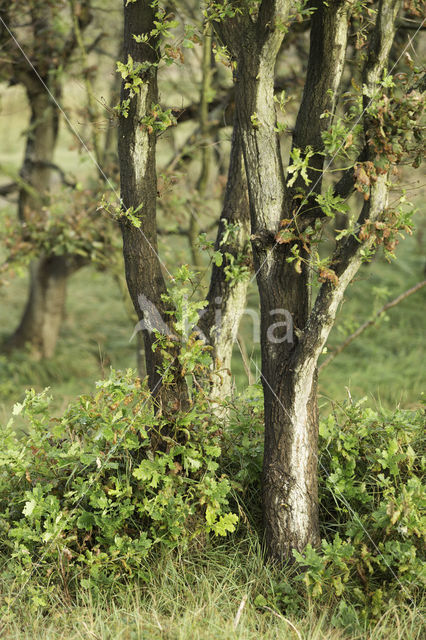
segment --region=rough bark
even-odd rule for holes
[[[275,245],[275,237],[282,219],[289,218],[289,201],[276,131],[276,116],[273,102],[275,61],[283,36],[282,30],[272,28],[271,24],[278,20],[285,21],[288,8],[287,3],[272,3],[261,3],[257,25],[247,24],[231,30],[230,26],[221,35],[227,39],[236,61],[236,107],[241,136],[249,190],[253,255],[261,303],[261,343],[265,417],[265,444],[263,478],[263,502],[266,543],[270,556],[276,558],[287,557],[292,548],[302,549],[308,542],[316,543],[318,538],[317,494],[316,485],[316,448],[317,418],[315,388],[310,385],[306,396],[303,385],[291,372],[291,358],[298,332],[303,328],[308,316],[309,300],[307,294],[308,272],[304,263],[299,274],[287,263],[288,249],[285,245]],[[292,336],[288,316],[271,332],[277,313],[282,315],[276,319],[282,320],[285,312],[290,313],[296,334]],[[237,33],[242,44],[238,45]]]
[[[307,323],[293,354],[294,372],[297,379],[303,382],[305,396],[307,389],[316,387],[318,359],[323,349],[335,320],[336,314],[346,289],[362,264],[362,253],[373,245],[374,236],[362,242],[359,237],[349,236],[338,242],[332,261],[333,268],[338,278],[337,283],[327,281],[322,285]],[[396,16],[401,3],[394,0],[382,0],[379,5],[378,15],[369,50],[369,54],[364,73],[365,84],[369,95],[376,90],[376,83],[382,72],[393,41]],[[374,222],[381,217],[387,209],[389,192],[388,175],[378,175],[376,182],[371,185],[369,199],[364,205],[358,220],[358,228],[367,218]],[[299,383],[298,387],[303,393],[303,389]],[[374,54],[370,53],[374,48]]]
[[[317,362],[334,321],[337,310],[346,288],[361,265],[363,251],[373,240],[363,242],[350,235],[337,244],[332,263],[339,283],[325,282],[310,310],[309,247],[299,246],[302,259],[298,272],[287,262],[291,244],[276,244],[275,237],[283,218],[299,233],[303,228],[303,210],[299,211],[294,189],[287,190],[278,142],[273,101],[274,65],[284,32],[276,26],[285,21],[291,2],[263,0],[256,20],[244,13],[215,26],[217,34],[227,46],[234,60],[235,98],[249,191],[253,255],[261,306],[261,342],[265,416],[265,443],[263,477],[263,504],[266,545],[270,558],[291,560],[293,549],[303,550],[307,543],[318,544],[319,538],[317,484],[317,440],[318,436],[317,387]],[[315,151],[310,172],[312,194],[321,192],[322,150],[322,131],[331,124],[319,117],[327,110],[333,113],[344,63],[348,15],[352,4],[351,0],[337,0],[326,3],[314,2],[316,10],[312,19],[310,52],[306,85],[295,129],[293,144],[303,150],[309,144]],[[366,85],[372,90],[383,69],[393,38],[395,17],[400,3],[393,0],[381,0],[364,74]],[[372,186],[369,200],[360,215],[359,226],[367,217],[373,221],[381,216],[387,205],[387,176],[381,175]],[[271,334],[271,318],[276,310],[285,310],[291,314],[294,333],[290,340],[288,322]],[[305,223],[322,216],[322,211],[308,203],[311,210]],[[351,191],[349,172],[339,188]],[[299,179],[295,186],[307,189]]]
[[[229,266],[230,256],[239,261],[244,260],[249,264],[250,258],[248,254],[249,230],[249,209],[246,178],[244,170],[240,139],[237,122],[235,122],[233,133],[227,183],[223,207],[216,240],[215,249],[223,254],[223,263],[219,266],[213,265],[209,291],[207,297],[208,305],[200,320],[199,325],[212,349],[214,368],[209,396],[218,403],[216,413],[222,416],[226,414],[220,402],[231,395],[232,391],[231,365],[233,346],[237,338],[240,321],[245,307],[248,282],[248,278],[234,282],[227,277],[226,267]],[[228,240],[224,239],[228,224],[237,225],[235,232]]]
[[[160,261],[158,256],[156,212],[157,187],[156,174],[156,134],[141,123],[151,111],[152,105],[158,103],[157,73],[158,51],[151,37],[149,44],[135,42],[133,35],[149,34],[154,26],[155,10],[146,2],[128,3],[124,0],[124,59],[131,55],[135,63],[150,63],[149,67],[142,75],[143,82],[138,93],[130,99],[128,117],[120,116],[119,122],[118,143],[122,203],[124,210],[133,209],[142,223],[139,229],[123,215],[121,225],[126,278],[129,291],[136,312],[140,320],[145,323],[143,331],[147,372],[150,389],[163,411],[171,411],[187,404],[188,397],[185,381],[179,374],[179,366],[176,358],[170,370],[174,372],[173,383],[163,384],[164,360],[159,349],[153,349],[156,338],[152,330],[148,309],[139,303],[141,294],[155,306],[166,326],[171,318],[165,313],[169,310],[162,298],[167,292]],[[130,97],[122,82],[121,101]]]

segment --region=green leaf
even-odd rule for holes
[[[77,520],[77,524],[78,528],[86,530],[90,530],[93,526],[95,523],[95,519],[93,514],[89,512],[85,511],[84,510]]]
[[[37,503],[35,499],[33,499],[26,502],[24,507],[23,509],[23,513],[25,516],[29,516],[33,513],[34,509],[35,508]]]
[[[223,254],[219,251],[215,251],[213,254],[213,260],[216,266],[219,267],[223,264]]]
[[[235,531],[236,525],[238,521],[238,517],[236,514],[228,513],[221,516],[218,521],[214,524],[212,528],[215,534],[221,536],[226,536],[227,532],[231,532]]]

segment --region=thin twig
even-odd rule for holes
[[[425,280],[418,283],[414,286],[401,294],[393,300],[387,303],[369,320],[360,325],[357,330],[353,333],[332,352],[320,366],[318,370],[320,372],[338,355],[368,328],[376,323],[377,321],[386,311],[395,306],[405,299],[419,290],[426,285],[426,280]]]
[[[248,379],[249,386],[255,385],[255,379],[251,371],[249,359],[245,343],[240,333],[239,333],[237,337],[237,344],[239,348],[241,355],[244,369]]]

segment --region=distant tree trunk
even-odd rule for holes
[[[18,327],[6,345],[6,348],[21,348],[28,344],[35,358],[50,358],[54,352],[64,314],[68,271],[67,260],[64,256],[41,256],[31,264],[28,297],[24,312]],[[48,204],[51,184],[52,162],[57,140],[59,114],[56,106],[38,79],[34,77],[28,80],[26,88],[31,112],[30,124],[21,175],[25,183],[19,192],[18,214],[23,225],[38,220],[43,215],[43,206]]]
[[[124,60],[131,56],[135,63],[152,64],[143,74],[139,92],[130,99],[128,117],[120,116],[118,138],[121,193],[124,210],[133,208],[141,222],[140,229],[127,219],[124,211],[121,224],[126,280],[136,313],[145,326],[143,331],[147,374],[150,388],[160,410],[167,413],[188,405],[188,393],[185,380],[180,373],[180,367],[176,356],[168,371],[173,374],[173,381],[163,385],[164,359],[160,349],[152,350],[157,338],[152,330],[152,315],[149,304],[156,309],[165,325],[169,325],[170,319],[166,312],[170,310],[162,298],[167,291],[158,254],[156,212],[157,187],[156,172],[156,133],[140,123],[151,113],[152,105],[158,103],[157,74],[158,50],[151,36],[149,44],[135,42],[133,35],[149,34],[154,27],[155,12],[150,3],[128,3],[124,0]],[[122,101],[129,97],[123,81],[121,96]],[[148,303],[148,307],[141,303],[141,294]]]
[[[76,32],[73,28],[67,37],[57,40],[59,24],[58,8],[47,2],[37,2],[24,7],[22,17],[27,12],[31,27],[33,52],[32,61],[38,72],[34,71],[19,51],[11,66],[10,77],[25,87],[31,114],[21,175],[23,182],[19,195],[18,214],[25,236],[27,223],[40,222],[46,214],[43,209],[49,202],[51,184],[52,164],[58,136],[59,110],[55,100],[60,98],[61,90],[58,70],[67,66],[76,44]],[[53,355],[64,315],[67,277],[84,263],[79,256],[40,255],[30,266],[30,273],[28,297],[19,326],[4,346],[6,350],[28,346],[36,359],[48,358]],[[81,34],[91,21],[90,0],[82,0],[78,7],[78,14],[73,23],[81,40]],[[11,2],[5,12],[6,22],[11,25],[11,17],[7,12],[16,9]],[[72,2],[72,9],[77,11]]]
[[[62,256],[54,256],[50,257],[43,257],[31,264],[30,269],[30,278],[29,295],[24,313],[20,323],[15,333],[10,339],[9,346],[20,348],[27,345],[31,348],[32,354],[35,359],[49,358],[53,356],[64,315],[66,295],[66,287],[68,272],[66,261]]]

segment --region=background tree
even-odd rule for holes
[[[62,11],[65,5],[47,2],[28,2],[24,7],[15,3],[1,3],[1,17],[12,31],[25,17],[30,23],[18,31],[18,37],[24,43],[25,54],[6,27],[2,31],[2,49],[9,59],[2,76],[8,77],[12,83],[20,83],[24,86],[31,112],[24,159],[21,171],[21,185],[19,191],[18,216],[23,226],[30,226],[43,216],[43,207],[48,204],[52,175],[56,169],[53,162],[58,133],[60,114],[57,104],[61,97],[62,87],[60,70],[67,66],[76,44],[75,31],[71,28],[65,39],[58,28],[58,22],[63,20]],[[20,323],[8,344],[9,348],[20,347],[29,344],[37,357],[50,357],[54,351],[64,311],[67,277],[72,268],[72,261],[63,256],[41,255],[30,265],[30,283],[27,303]],[[76,19],[80,29],[84,29],[90,21],[89,3],[85,3],[79,7],[79,15]]]
[[[28,346],[36,359],[50,358],[54,353],[65,309],[67,281],[70,275],[91,260],[93,242],[106,240],[106,221],[94,222],[99,237],[90,232],[80,212],[76,215],[72,205],[75,198],[77,208],[86,207],[87,217],[94,221],[94,211],[99,199],[88,179],[85,192],[81,189],[75,193],[76,181],[69,178],[60,166],[54,162],[61,117],[61,106],[66,72],[71,73],[76,59],[82,63],[80,74],[84,80],[87,97],[91,143],[100,178],[104,181],[106,170],[98,125],[95,119],[97,105],[90,76],[94,74],[88,63],[88,53],[97,46],[104,34],[96,27],[89,48],[84,44],[83,33],[93,21],[90,0],[76,3],[71,0],[55,3],[46,0],[42,2],[2,3],[1,16],[3,20],[2,51],[6,61],[2,71],[2,79],[13,85],[19,84],[24,87],[30,110],[30,120],[26,135],[25,153],[19,179],[12,186],[18,189],[18,215],[21,239],[16,238],[21,254],[21,262],[28,261],[29,252],[33,258],[29,267],[30,279],[27,301],[19,325],[4,347],[8,350]],[[58,187],[52,187],[58,175],[63,188],[69,187],[66,197],[72,206],[62,203],[63,213],[58,216],[52,212],[61,198]],[[68,224],[69,229],[67,247],[62,248],[58,237]],[[11,246],[11,256],[17,262],[19,252]],[[81,142],[75,129],[71,126],[72,134]],[[23,244],[28,249],[27,256],[22,250]],[[71,124],[65,115],[65,124]],[[76,237],[73,247],[72,233]]]

